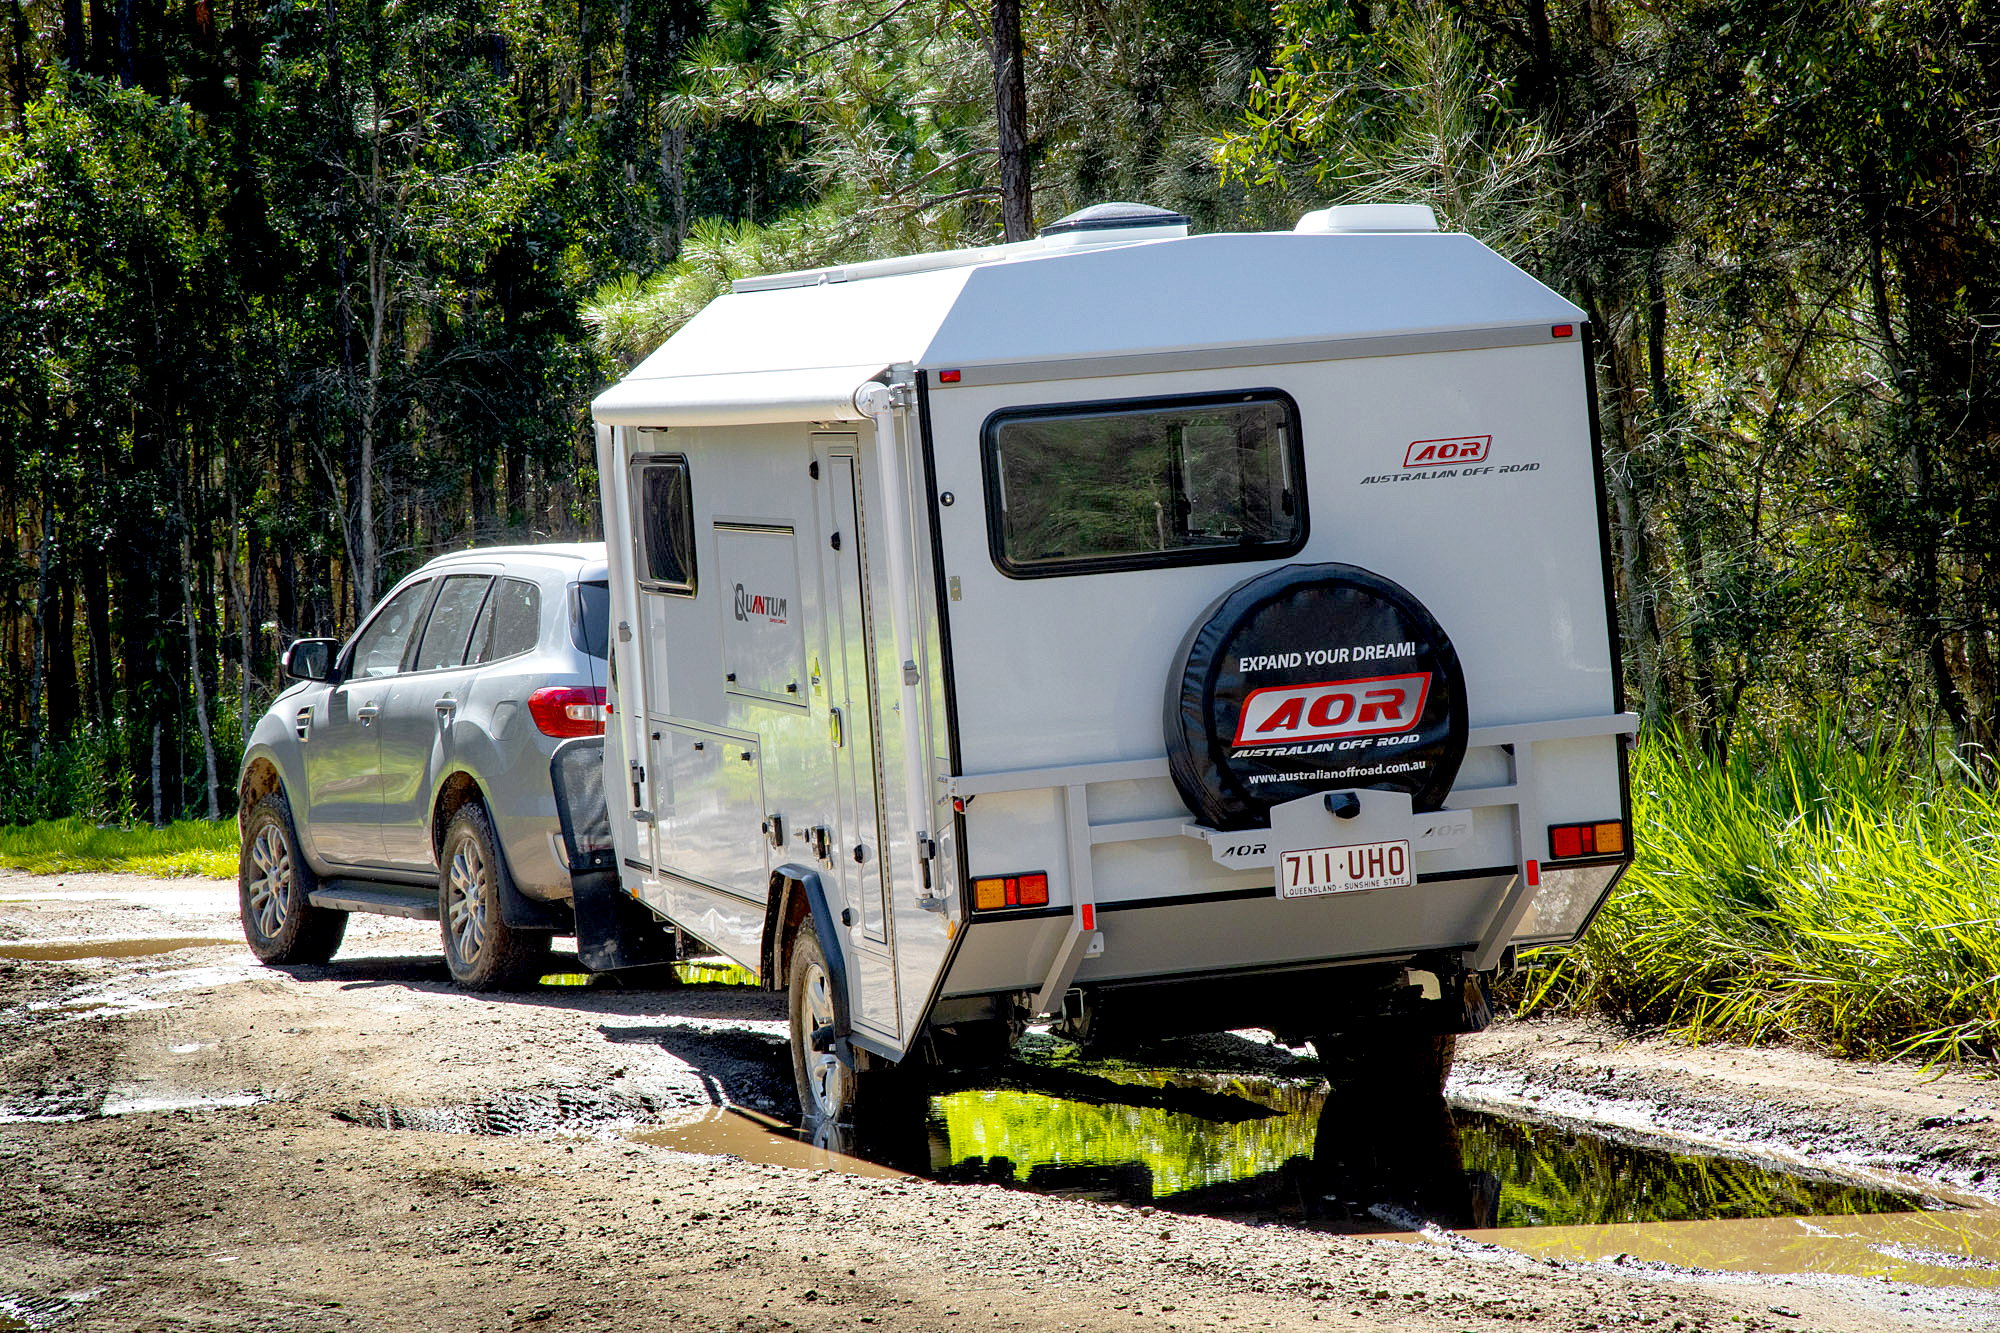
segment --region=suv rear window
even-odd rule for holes
[[[584,582],[574,586],[572,601],[571,632],[572,641],[579,650],[592,657],[603,658],[608,657],[608,631],[609,595],[608,582]]]
[[[989,418],[983,431],[991,549],[997,566],[1016,578],[1133,568],[1274,558],[1293,554],[1304,545],[1306,526],[1297,408],[1289,396],[1272,388],[1215,395],[1005,409]]]

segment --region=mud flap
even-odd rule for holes
[[[548,902],[528,897],[517,888],[510,873],[500,878],[500,901],[501,919],[509,928],[567,934],[574,929],[572,913],[563,902]]]
[[[676,934],[649,909],[624,891],[615,871],[579,872],[573,876],[577,953],[583,968],[594,973],[650,966],[676,961],[679,952]]]

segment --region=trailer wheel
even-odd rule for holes
[[[1467,714],[1463,672],[1450,639],[1420,600],[1392,580],[1350,564],[1290,565],[1246,580],[1212,603],[1185,637],[1168,677],[1163,724],[1171,775],[1182,798],[1203,823],[1222,830],[1261,827],[1270,807],[1325,791],[1370,787],[1408,792],[1418,812],[1438,809],[1449,792],[1465,751]]]
[[[803,1117],[818,1124],[853,1125],[860,1077],[857,1071],[843,1064],[830,1046],[822,1051],[814,1048],[814,1035],[832,1030],[836,1016],[832,974],[809,913],[799,925],[787,968],[787,1003],[790,1021],[790,1043],[796,1088]]]
[[[550,948],[552,933],[511,928],[501,919],[502,877],[509,874],[484,805],[470,800],[453,813],[440,850],[439,919],[445,959],[454,982],[469,991],[507,990],[533,980]]]
[[[348,912],[312,906],[307,897],[319,882],[301,854],[287,799],[280,789],[263,796],[243,821],[239,858],[239,904],[244,933],[253,955],[267,964],[325,963],[333,957],[343,940]]]

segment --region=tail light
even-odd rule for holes
[[[566,738],[604,735],[607,714],[606,691],[603,687],[544,687],[533,692],[528,699],[529,710],[539,730],[550,737]]]
[[[1628,845],[1624,824],[1618,820],[1555,826],[1549,828],[1551,859],[1563,859],[1576,857],[1624,855]]]
[[[974,909],[982,911],[999,910],[1008,908],[1046,906],[1049,900],[1048,877],[1044,871],[1024,874],[975,878],[972,883]]]

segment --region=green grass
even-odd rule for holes
[[[182,821],[157,829],[147,825],[100,827],[87,819],[72,818],[0,827],[0,866],[44,874],[95,871],[119,871],[164,877],[206,876],[233,879],[237,872],[238,833],[234,821]]]
[[[1529,957],[1524,989],[1527,1009],[1600,1010],[1636,1026],[1662,1028],[1692,1040],[1797,1041],[1851,1056],[1993,1061],[2000,1053],[2000,796],[1962,777],[1940,776],[1905,743],[1882,738],[1854,740],[1829,721],[1814,731],[1740,742],[1724,763],[1673,737],[1647,737],[1632,764],[1637,860],[1580,945]]]

